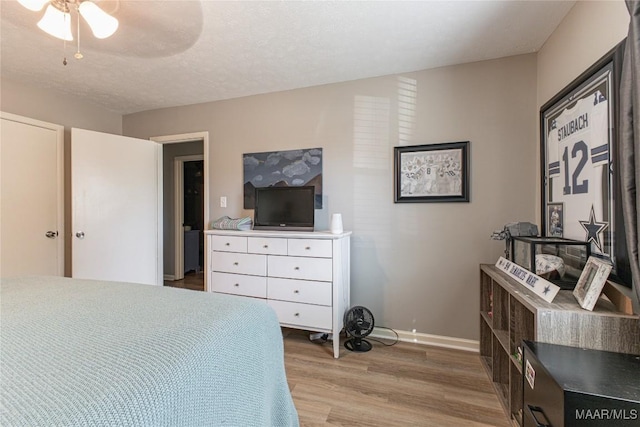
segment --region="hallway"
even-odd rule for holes
[[[198,273],[192,271],[184,275],[184,279],[173,281],[164,280],[164,286],[188,289],[193,290],[200,291],[204,291],[204,274],[202,271]]]

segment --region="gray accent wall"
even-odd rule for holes
[[[322,147],[324,155],[323,175],[324,209],[316,213],[318,229],[326,229],[330,213],[342,213],[345,230],[353,230],[351,287],[352,303],[368,306],[376,318],[376,324],[400,330],[471,339],[478,338],[478,284],[480,263],[494,263],[505,247],[503,243],[490,240],[491,232],[509,221],[534,221],[536,162],[536,58],[533,54],[456,66],[202,104],[126,115],[122,121],[125,135],[139,138],[208,130],[210,137],[210,173],[211,219],[226,215],[236,217],[253,214],[243,210],[242,153]],[[471,203],[431,203],[393,204],[393,146],[452,142],[471,140]],[[221,208],[218,203],[220,196],[227,196],[228,208]]]
[[[625,37],[629,18],[623,1],[607,2],[578,2],[537,54],[528,55],[245,98],[135,114],[123,118],[123,130],[131,136],[209,130],[211,137],[211,218],[251,214],[242,210],[242,153],[319,146],[325,149],[324,183],[325,209],[317,214],[320,228],[326,227],[329,214],[342,212],[345,228],[352,230],[352,303],[365,305],[373,310],[377,325],[407,331],[470,339],[478,338],[478,263],[494,263],[505,245],[489,239],[490,232],[511,221],[540,222],[540,194],[538,113],[540,106]],[[393,146],[460,141],[471,140],[471,202],[467,204],[393,204]],[[229,199],[228,209],[218,208],[217,201],[223,195]]]
[[[511,221],[539,221],[540,202],[538,117],[539,107],[627,35],[628,15],[623,0],[577,3],[538,53],[443,68],[250,97],[139,113],[122,117],[96,106],[88,99],[64,95],[2,79],[0,110],[63,125],[144,138],[208,130],[210,137],[210,221],[223,215],[239,216],[253,213],[242,209],[242,153],[318,146],[324,148],[324,209],[317,212],[317,227],[326,229],[330,213],[342,212],[345,229],[352,230],[352,302],[370,307],[376,317],[376,325],[407,331],[470,339],[478,339],[478,297],[479,263],[494,263],[505,246],[488,238],[492,231]],[[471,140],[471,203],[393,204],[393,146]],[[228,208],[219,207],[220,195],[228,198]]]

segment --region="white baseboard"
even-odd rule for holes
[[[165,274],[164,276],[164,280],[169,281],[175,281],[175,276],[173,275],[169,275]]]
[[[447,348],[475,352],[479,352],[479,341],[473,340],[435,335],[406,331],[396,331],[399,341]],[[394,333],[387,329],[374,327],[374,330],[370,336],[372,337],[390,340],[395,340],[396,337]]]

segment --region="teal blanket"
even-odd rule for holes
[[[143,285],[48,277],[1,279],[0,314],[0,426],[137,426],[298,426],[298,419],[287,384],[284,367],[282,335],[275,313],[265,303],[224,295]]]

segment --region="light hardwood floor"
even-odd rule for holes
[[[353,353],[342,347],[340,358],[336,360],[332,355],[331,342],[321,344],[309,341],[308,332],[284,329],[285,364],[289,385],[299,417],[301,426],[365,426],[369,427],[414,426],[454,427],[471,426],[510,426],[510,425],[476,353],[405,343],[399,343],[389,348],[373,341],[374,348],[368,353]]]
[[[183,279],[174,281],[164,281],[164,286],[188,289],[200,291],[204,291],[204,273],[202,272],[197,273],[193,272],[190,272],[185,275]]]
[[[331,340],[325,343],[309,341],[309,332],[283,328],[287,379],[298,413],[301,426],[401,427],[479,427],[484,426],[509,427],[510,425],[476,353],[400,342],[390,348],[370,339],[375,348],[366,353],[350,352],[341,345],[340,359],[334,359]],[[186,275],[184,280],[164,283],[169,286],[198,290],[204,290],[202,273]]]

